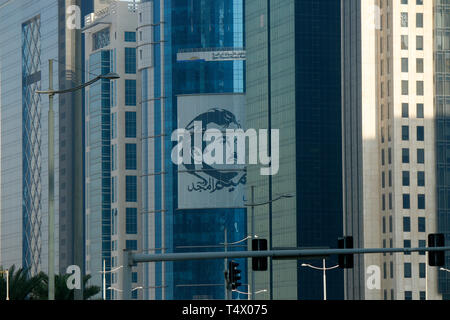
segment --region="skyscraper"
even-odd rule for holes
[[[230,0],[207,1],[155,0],[142,2],[139,14],[137,61],[142,85],[140,104],[142,111],[142,203],[143,253],[158,253],[223,250],[225,238],[230,242],[241,240],[247,236],[243,186],[246,174],[244,169],[234,167],[229,170],[217,166],[174,164],[172,160],[172,134],[176,128],[184,128],[192,133],[194,121],[201,123],[203,130],[214,127],[224,132],[228,128],[244,126],[244,41],[243,0]],[[144,265],[144,299],[222,299],[225,293],[224,284],[224,261],[198,261],[151,263]],[[245,271],[245,260],[238,260]]]
[[[427,234],[439,231],[448,234],[447,188],[445,151],[447,143],[445,132],[446,91],[445,68],[446,37],[442,32],[443,23],[450,13],[440,1],[385,0],[381,1],[342,1],[343,59],[343,158],[345,233],[354,236],[356,247],[426,247]],[[409,300],[440,299],[448,294],[449,279],[447,274],[427,265],[426,253],[355,256],[355,269],[346,272],[346,299],[390,299]],[[366,287],[366,274],[369,268],[376,266],[381,272],[381,288]]]
[[[272,176],[261,176],[258,167],[248,167],[247,198],[251,196],[251,186],[255,188],[255,203],[271,202],[267,205],[255,207],[255,234],[268,240],[269,248],[326,247],[336,247],[338,237],[342,236],[341,133],[340,35],[340,1],[328,0],[315,1],[307,0],[248,0],[245,4],[246,45],[247,55],[246,84],[246,115],[248,128],[279,130],[279,172]],[[264,299],[323,299],[321,272],[300,266],[303,261],[291,260],[287,261],[271,261],[268,272],[256,272],[255,290],[267,289],[267,293],[257,296]],[[327,273],[327,299],[343,299],[343,271],[333,270]],[[272,202],[278,196],[287,194],[295,197]],[[337,264],[336,258],[326,260],[329,267]],[[322,268],[322,260],[307,262]],[[248,225],[253,224],[249,215]]]
[[[47,172],[47,99],[41,99],[35,91],[48,86],[48,59],[58,57],[58,8],[53,1],[0,1],[0,22],[2,33],[0,37],[0,76],[1,140],[1,190],[0,233],[0,261],[5,268],[13,265],[26,267],[32,275],[47,270],[47,210],[48,198],[47,187],[48,183]],[[56,78],[61,68],[55,65],[53,77]],[[55,211],[58,212],[58,200],[55,198]],[[58,176],[54,184],[58,190]],[[59,154],[56,146],[55,157]],[[55,106],[59,103],[56,97]],[[58,161],[54,162],[58,169]],[[58,126],[57,120],[54,127]]]
[[[118,1],[98,7],[96,1],[95,12],[85,17],[86,25],[84,29],[86,53],[86,71],[90,79],[98,75],[113,72],[119,74],[121,78],[117,80],[102,80],[86,88],[86,151],[85,155],[86,173],[86,273],[93,275],[91,283],[102,287],[102,277],[106,277],[107,299],[120,298],[122,289],[120,285],[122,260],[122,250],[127,249],[136,251],[141,250],[140,241],[140,221],[139,217],[140,205],[138,170],[140,166],[140,145],[138,141],[140,134],[140,112],[137,102],[137,94],[139,87],[136,74],[136,44],[137,12],[135,3]],[[140,273],[137,266],[133,272],[133,283],[135,288],[139,287]],[[131,293],[135,300],[142,293],[138,288]],[[102,276],[103,263],[107,273]]]

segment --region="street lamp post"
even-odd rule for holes
[[[332,267],[327,268],[326,265],[326,259],[323,259],[323,261],[322,268],[313,266],[309,264],[301,264],[302,267],[308,267],[316,270],[320,270],[323,271],[323,300],[327,300],[326,278],[326,271],[334,269],[339,267],[339,265],[336,265]]]
[[[106,271],[106,259],[103,259],[103,271],[99,271],[101,274],[102,272],[102,292],[103,300],[106,300],[106,273],[111,273],[116,271],[122,268],[124,266],[120,266],[115,268],[108,271]]]
[[[55,276],[54,265],[55,261],[54,254],[54,249],[55,245],[54,240],[54,234],[55,230],[54,221],[55,217],[54,212],[54,123],[53,100],[55,94],[60,94],[74,92],[84,88],[102,79],[107,79],[112,80],[120,78],[118,74],[114,73],[109,73],[105,75],[99,75],[87,82],[76,87],[62,90],[53,90],[53,60],[49,59],[49,86],[48,90],[37,90],[36,94],[47,94],[49,97],[48,124],[48,275],[49,279],[48,292],[48,300],[55,300]],[[75,246],[83,247],[83,243],[78,243]],[[73,214],[82,214],[82,212],[76,212]],[[76,234],[74,238],[78,238]]]
[[[6,274],[6,300],[10,300],[9,293],[10,289],[9,291],[9,269],[7,269],[3,271],[0,271],[0,273],[2,273]]]
[[[285,198],[291,198],[295,196],[291,194],[285,194],[281,195],[274,199],[265,202],[259,203],[255,203],[254,200],[254,187],[252,184],[251,189],[251,203],[244,204],[244,206],[249,207],[251,207],[251,237],[253,240],[254,236],[254,208],[258,206],[261,206],[272,203]],[[252,269],[251,278],[251,285],[254,291],[255,285],[255,273]],[[255,294],[253,291],[251,295],[252,300],[255,300]],[[272,246],[271,239],[270,240],[270,247]]]

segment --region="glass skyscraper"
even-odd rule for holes
[[[269,202],[280,195],[289,194],[296,197],[284,199],[255,208],[255,234],[262,238],[266,238],[270,249],[306,247],[336,247],[338,237],[342,236],[341,125],[341,84],[340,71],[341,65],[340,2],[333,0],[246,0],[245,6],[246,46],[247,53],[246,84],[246,96],[247,128],[279,129],[280,144],[279,157],[279,173],[272,176],[261,176],[258,167],[249,167],[247,186],[247,198],[250,194],[251,186],[255,186],[255,203]],[[304,261],[300,260],[274,261],[269,262],[268,271],[255,273],[255,290],[267,289],[266,293],[256,296],[263,299],[322,299],[322,272],[301,266],[305,262],[322,268],[322,260]],[[327,272],[327,299],[344,299],[343,273],[339,269]],[[337,265],[337,258],[331,257],[327,259],[327,267]],[[249,216],[248,225],[253,224]]]
[[[0,1],[0,27],[2,31],[0,38],[0,99],[1,119],[1,170],[0,257],[1,264],[5,268],[15,265],[24,267],[32,274],[47,270],[47,210],[48,198],[47,187],[48,183],[47,174],[47,117],[48,99],[40,97],[35,91],[48,86],[48,60],[58,57],[58,8],[53,1]],[[55,210],[58,213],[58,175],[55,180],[56,189]],[[56,64],[53,76],[55,80],[59,69]],[[55,147],[55,158],[58,154],[58,148]],[[56,96],[55,106],[60,102]],[[56,161],[56,171],[58,167],[58,161]],[[54,127],[58,126],[57,120]],[[56,258],[58,252],[56,246]]]
[[[143,2],[139,13],[138,42],[138,67],[140,72],[142,87],[141,97],[142,123],[142,203],[143,253],[157,253],[224,250],[225,232],[229,243],[247,237],[246,214],[243,204],[237,205],[215,203],[205,204],[204,200],[214,196],[205,190],[192,192],[183,183],[189,174],[203,181],[225,181],[227,174],[213,170],[217,175],[204,178],[205,171],[193,169],[183,171],[182,166],[173,165],[171,155],[174,144],[171,140],[172,133],[185,118],[198,119],[209,113],[193,114],[195,107],[238,106],[231,101],[243,101],[245,63],[243,58],[230,58],[237,50],[242,52],[244,45],[243,0],[224,1],[209,1],[156,0]],[[224,281],[224,260],[157,263],[144,265],[144,299],[223,299],[225,294]],[[226,188],[229,195],[241,200],[245,196],[238,185],[246,179],[236,183],[236,188]],[[246,267],[246,260],[239,260],[243,271]],[[244,276],[243,283],[248,284]],[[238,109],[243,110],[243,104]],[[203,124],[208,121],[205,117]]]

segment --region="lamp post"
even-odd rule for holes
[[[450,274],[450,269],[449,269],[442,267],[439,269],[442,271],[449,272]]]
[[[2,273],[6,274],[6,300],[10,300],[9,295],[9,270],[7,269],[3,271],[0,271],[0,273]]]
[[[290,194],[283,194],[274,199],[265,202],[257,203],[254,202],[254,187],[252,184],[251,189],[251,203],[247,203],[243,205],[250,208],[251,206],[251,237],[253,240],[254,236],[254,209],[255,207],[270,204],[279,200],[286,198],[291,198],[295,196],[296,195]],[[255,288],[255,273],[252,269],[251,278],[251,284],[252,288]],[[255,300],[255,295],[253,291],[251,295],[252,300]],[[270,239],[270,247],[272,247],[272,239]]]
[[[107,260],[103,259],[103,270],[98,272],[102,273],[102,294],[103,300],[106,300],[106,273],[111,273],[116,271],[122,268],[123,266],[124,265],[115,268],[108,271],[106,271],[106,261]]]
[[[87,82],[72,88],[61,90],[53,90],[53,60],[49,59],[49,86],[48,90],[36,90],[36,94],[47,94],[49,97],[48,124],[48,275],[49,279],[48,292],[48,300],[55,300],[55,294],[54,261],[55,263],[54,255],[55,247],[54,238],[55,227],[54,224],[54,144],[54,122],[53,101],[54,95],[74,92],[84,88],[102,79],[106,79],[113,80],[121,77],[115,73],[109,73],[105,75],[99,75]],[[76,234],[75,237],[81,243],[76,243],[75,246],[83,247],[82,238],[80,241],[81,234]],[[83,212],[75,212],[74,215],[81,215]]]
[[[323,271],[323,300],[327,300],[326,281],[326,271],[334,269],[339,267],[339,265],[336,265],[332,267],[327,268],[326,265],[326,261],[327,260],[323,259],[323,266],[322,268],[313,266],[309,264],[301,264],[302,267],[308,267],[316,270],[320,270]]]

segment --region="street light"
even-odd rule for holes
[[[268,204],[270,204],[279,200],[287,198],[291,198],[295,196],[294,194],[283,194],[274,199],[265,202],[259,203],[255,203],[254,200],[254,187],[252,184],[251,189],[251,203],[247,203],[243,205],[250,208],[251,206],[251,238],[254,238],[254,207],[261,206]],[[252,269],[251,278],[251,283],[253,289],[255,286],[255,273]],[[252,300],[256,299],[255,298],[255,296],[253,292],[252,294]],[[272,239],[270,239],[270,247],[272,247]],[[270,277],[272,278],[272,273],[270,273]],[[272,282],[272,279],[270,279],[270,282]]]
[[[98,271],[103,274],[102,275],[103,300],[106,300],[106,273],[111,273],[116,271],[122,268],[124,266],[122,265],[120,266],[115,268],[108,271],[106,271],[106,261],[104,258],[103,263],[103,271]]]
[[[340,265],[336,265],[332,267],[326,267],[326,259],[323,259],[323,266],[322,268],[313,266],[313,265],[303,263],[303,264],[300,265],[303,267],[308,267],[316,270],[320,270],[323,271],[323,299],[326,300],[327,300],[326,283],[326,271],[338,268],[339,266]]]
[[[85,83],[72,88],[60,90],[53,90],[53,60],[49,59],[49,86],[48,90],[36,90],[36,94],[47,94],[49,97],[48,124],[48,275],[49,279],[48,292],[48,300],[55,300],[54,255],[54,234],[55,230],[54,221],[54,124],[53,101],[54,95],[74,92],[89,86],[99,80],[104,79],[113,80],[121,78],[117,73],[110,73],[103,75],[99,75]],[[81,231],[74,235],[81,243],[77,243],[76,246],[82,246],[82,240],[81,242],[78,237],[82,237]],[[82,213],[77,212],[76,215],[80,215]]]
[[[443,267],[440,268],[441,271],[450,272],[450,269],[447,269]]]
[[[5,274],[6,274],[6,300],[10,300],[9,295],[9,270],[7,269],[3,271],[1,270],[0,269],[0,273]]]
[[[265,289],[259,290],[255,292],[250,292],[250,288],[250,284],[247,284],[248,288],[248,290],[249,292],[243,292],[235,289],[232,291],[239,293],[239,294],[243,294],[248,296],[248,300],[250,300],[250,296],[254,294],[254,295],[266,292],[269,290]]]

